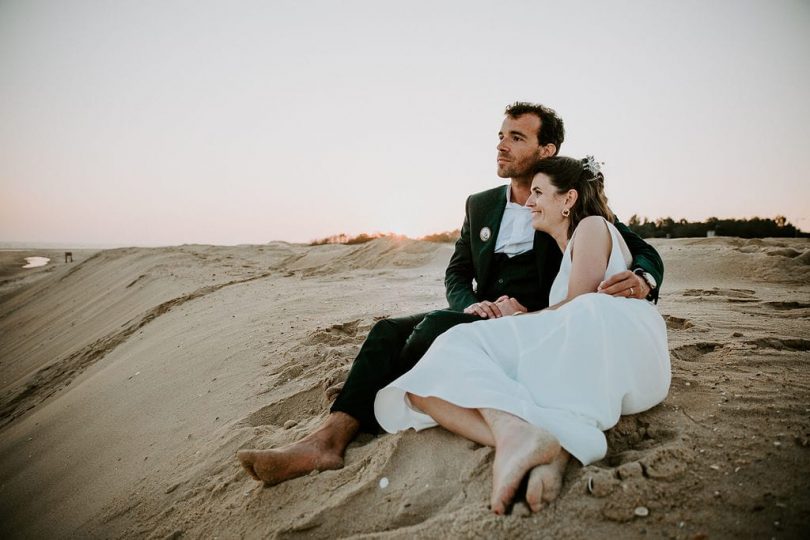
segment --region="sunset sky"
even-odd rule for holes
[[[803,230],[810,230],[810,11],[807,1],[606,1],[540,2],[346,1],[1,0],[0,5],[0,241],[125,245],[265,243],[272,240],[307,241],[337,233],[388,231],[416,236],[460,227],[466,195],[506,182],[495,175],[495,148],[504,106],[515,100],[539,101],[556,109],[566,122],[567,137],[560,153],[578,157],[593,153],[605,166],[607,191],[614,211],[625,221],[632,215],[691,219],[784,215]]]

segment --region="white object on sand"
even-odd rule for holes
[[[47,265],[50,259],[45,257],[26,257],[27,264],[21,268],[27,269],[39,267]]]

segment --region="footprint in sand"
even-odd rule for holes
[[[768,249],[765,253],[770,256],[780,256],[789,258],[793,258],[798,257],[802,253],[792,248],[783,247],[769,250]]]
[[[683,296],[690,297],[717,297],[723,299],[728,302],[744,303],[749,302],[757,302],[760,300],[756,296],[756,291],[748,289],[726,288],[715,288],[709,289],[687,289],[682,292]]]
[[[671,349],[670,353],[673,358],[683,361],[692,362],[703,362],[708,361],[706,355],[722,348],[722,344],[715,342],[700,342],[698,343],[684,345]]]
[[[668,329],[675,330],[682,330],[694,327],[694,324],[690,320],[683,318],[673,316],[669,315],[664,315],[665,322]]]
[[[793,301],[774,301],[770,302],[764,302],[763,305],[776,310],[795,310],[806,309],[810,308],[810,303],[806,303]]]
[[[810,350],[810,340],[794,338],[759,338],[759,339],[747,341],[744,343],[760,348],[767,348],[776,350],[793,352],[798,351],[806,351]]]

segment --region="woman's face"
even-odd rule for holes
[[[558,193],[557,189],[551,182],[549,176],[543,173],[539,173],[533,177],[530,196],[525,205],[532,210],[532,225],[537,231],[550,232],[563,227],[567,228],[568,218],[562,215],[563,210],[567,207],[567,201],[568,197],[566,193]]]

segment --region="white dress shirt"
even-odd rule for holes
[[[527,207],[511,201],[511,186],[506,184],[506,205],[495,246],[495,253],[504,253],[510,258],[533,249],[534,231],[531,222],[531,210]]]

